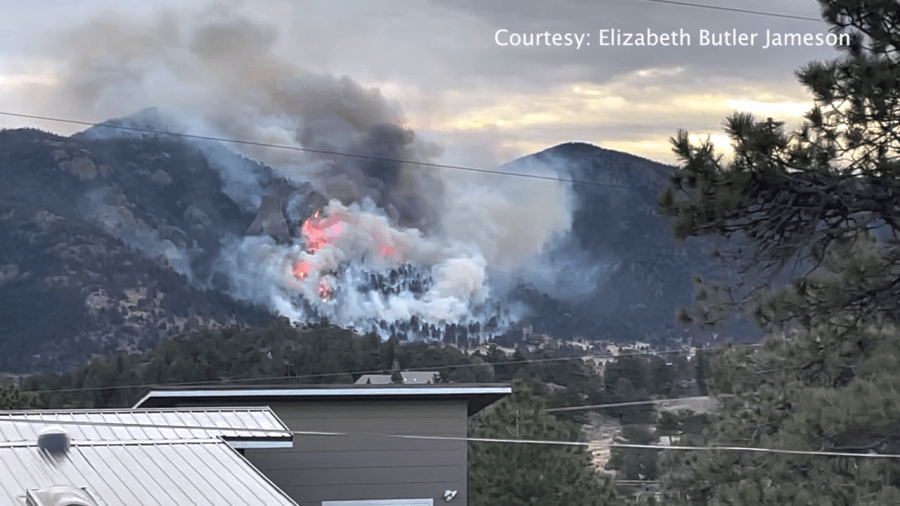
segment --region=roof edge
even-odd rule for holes
[[[275,397],[305,397],[309,398],[320,397],[334,397],[361,398],[383,396],[432,396],[489,395],[510,395],[512,391],[511,386],[446,386],[422,388],[422,386],[382,387],[353,387],[348,385],[348,388],[311,388],[307,387],[289,388],[233,388],[211,389],[181,390],[151,390],[146,394],[134,405],[133,409],[150,409],[141,407],[148,399],[155,398],[188,399],[192,398]]]

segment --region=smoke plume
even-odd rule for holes
[[[309,72],[277,56],[278,30],[235,13],[215,11],[190,14],[170,12],[142,22],[121,16],[108,16],[72,30],[59,42],[60,84],[35,100],[71,117],[122,117],[150,107],[158,108],[128,120],[131,126],[245,140],[258,144],[228,146],[249,158],[263,162],[293,182],[293,190],[275,196],[252,167],[217,144],[195,141],[210,163],[221,172],[225,192],[247,212],[256,212],[267,198],[269,208],[282,207],[291,237],[225,235],[214,269],[226,276],[232,295],[264,305],[299,322],[324,316],[337,323],[388,333],[403,322],[419,330],[428,326],[455,323],[501,326],[516,316],[516,309],[497,305],[514,281],[531,281],[549,291],[579,293],[572,286],[589,286],[592,280],[572,275],[574,263],[582,264],[584,259],[567,259],[564,247],[574,203],[567,183],[425,168],[396,160],[430,161],[441,152],[436,146],[420,141],[404,124],[399,105],[348,78]],[[151,254],[169,254],[175,267],[185,274],[186,262],[156,235],[146,232],[130,239]],[[529,174],[556,177],[562,172],[555,166],[536,163],[515,168]],[[110,128],[90,130],[89,135],[130,135]],[[111,222],[108,211],[97,211],[112,232],[125,228]],[[309,151],[278,150],[260,144],[289,145]],[[313,193],[328,204],[324,206],[310,204]],[[270,221],[260,220],[258,229],[265,232]],[[350,153],[374,158],[340,156],[334,153]]]

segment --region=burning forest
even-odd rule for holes
[[[336,199],[286,227],[295,232],[280,244],[270,235],[248,235],[223,252],[224,264],[236,266],[232,255],[236,254],[244,268],[239,271],[226,271],[237,296],[260,302],[297,322],[326,319],[340,325],[378,333],[386,337],[398,332],[409,338],[428,338],[452,324],[498,332],[511,322],[510,311],[497,301],[490,299],[491,288],[487,263],[480,251],[464,243],[455,243],[446,236],[396,224],[370,200],[345,206]],[[283,219],[278,210],[261,207],[259,211],[276,214],[261,219],[270,222]],[[299,201],[320,200],[320,194],[313,191]],[[257,290],[260,280],[268,284],[268,290]],[[472,338],[486,337],[474,331]]]

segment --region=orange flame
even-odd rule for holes
[[[318,293],[319,297],[323,300],[328,300],[330,296],[330,292],[329,287],[327,282],[327,278],[323,277],[320,280],[318,288]]]
[[[294,265],[293,269],[293,273],[296,279],[301,280],[305,279],[309,273],[311,269],[311,265],[307,262],[303,261],[299,261]]]
[[[378,248],[378,254],[383,258],[390,258],[395,261],[399,261],[401,257],[398,247],[392,241],[377,230],[372,230],[372,236],[374,241]]]
[[[346,224],[345,218],[337,214],[322,218],[318,210],[314,215],[305,221],[302,226],[301,230],[305,238],[307,250],[312,253],[314,253],[323,247],[334,242],[344,231]]]
[[[394,246],[389,244],[384,244],[386,245],[382,245],[379,251],[379,255],[386,258],[390,258],[396,261],[400,261],[400,255],[398,250]]]

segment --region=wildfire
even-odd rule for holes
[[[344,232],[347,225],[347,217],[340,214],[336,214],[323,217],[321,211],[317,211],[315,214],[304,222],[301,228],[306,244],[306,248],[310,253],[314,253],[323,247],[334,242]]]
[[[400,254],[398,250],[392,245],[385,244],[380,247],[379,251],[379,255],[385,258],[390,258],[396,261],[400,261]]]
[[[305,255],[294,259],[291,269],[294,278],[304,284],[304,289],[315,287],[315,293],[321,301],[333,301],[337,295],[336,286],[337,282],[333,275],[336,269],[340,268],[335,258],[358,258],[365,262],[366,255],[370,253],[394,262],[400,262],[402,255],[401,242],[394,239],[384,223],[337,208],[334,212],[316,211],[301,226]],[[338,250],[332,255],[332,247]],[[390,263],[381,261],[379,265]]]
[[[328,281],[328,277],[321,277],[318,288],[318,296],[324,301],[328,301],[331,297],[331,290]]]
[[[303,261],[299,261],[294,265],[293,269],[293,273],[296,279],[301,281],[306,278],[309,273],[311,269],[311,265],[307,262]]]

